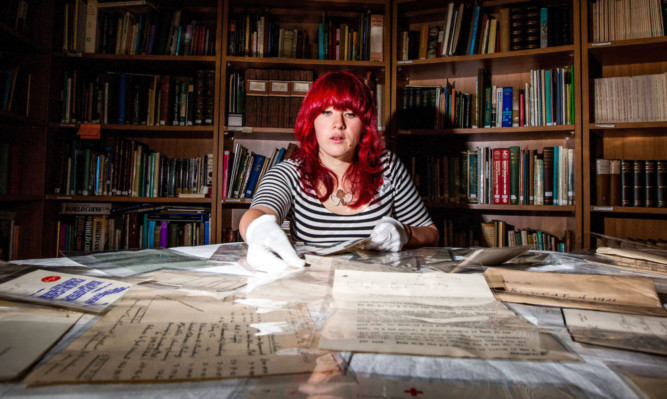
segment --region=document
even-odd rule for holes
[[[133,284],[110,279],[64,273],[48,270],[37,269],[4,282],[0,286],[0,295],[7,298],[20,300],[96,313],[102,312],[110,305],[122,297]]]
[[[0,316],[0,380],[12,379],[20,375],[30,366],[41,358],[43,354],[57,342],[81,317],[83,313],[10,304],[1,307]]]
[[[483,266],[496,266],[504,263],[511,259],[516,257],[532,248],[532,246],[516,246],[514,247],[504,247],[482,248],[477,249],[463,260],[456,268],[451,271],[452,274],[459,269],[467,265],[472,266],[472,265]]]
[[[483,272],[490,287],[498,300],[539,305],[604,310],[616,312],[663,316],[667,315],[657,295],[653,281],[647,278],[576,274],[566,274],[542,272],[534,272],[494,268],[490,268]]]
[[[244,276],[226,275],[214,273],[203,273],[164,269],[136,276],[141,279],[145,279],[141,284],[148,284],[152,283],[168,287],[196,290],[223,292],[233,291],[246,285],[248,278]]]
[[[667,319],[662,317],[634,315],[576,309],[563,309],[566,325],[575,341],[591,344],[658,354],[667,355]]]
[[[25,382],[32,385],[59,383],[106,382],[132,381],[141,382],[230,378],[307,372],[312,371],[316,358],[323,353],[310,349],[314,346],[313,326],[305,307],[296,307],[262,314],[256,313],[256,308],[205,296],[198,296],[179,291],[160,290],[143,287],[135,287],[94,326],[61,352],[27,376]],[[261,332],[271,328],[271,333]]]
[[[395,353],[436,356],[471,357],[492,359],[549,360],[557,361],[575,359],[552,336],[542,333],[499,302],[495,300],[481,274],[407,273],[392,273],[345,270],[340,269],[335,271],[333,290],[334,312],[326,321],[320,341],[320,348],[341,351]]]

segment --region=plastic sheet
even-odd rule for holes
[[[11,397],[87,398],[91,396],[110,398],[153,398],[212,397],[249,398],[303,398],[327,395],[346,398],[363,397],[389,398],[398,396],[439,397],[443,391],[460,397],[529,398],[537,397],[636,398],[653,397],[667,381],[667,357],[583,344],[571,340],[559,308],[509,304],[509,308],[541,332],[550,334],[577,356],[578,360],[562,362],[502,360],[346,352],[336,354],[339,372],[318,371],[308,374],[208,381],[144,384],[67,385],[29,388],[20,383],[0,384],[0,395]],[[314,340],[332,310],[331,278],[336,268],[343,267],[359,270],[378,270],[403,273],[448,272],[466,255],[466,249],[426,248],[394,254],[369,254],[349,253],[330,258],[326,267],[292,271],[280,276],[268,276],[255,273],[244,265],[245,244],[237,243],[197,248],[180,248],[176,251],[166,250],[164,255],[153,253],[146,257],[154,270],[164,268],[194,272],[230,273],[249,277],[249,285],[235,294],[235,299],[255,304],[264,303],[257,310],[268,312],[272,309],[291,309],[305,306],[311,316]],[[514,267],[522,270],[652,277],[658,288],[667,285],[663,276],[611,266],[588,254],[564,254],[541,251],[532,251],[502,267]],[[138,253],[130,252],[101,257],[77,257],[67,260],[52,260],[56,267],[73,267],[81,271],[119,277],[133,275],[132,258]],[[50,352],[49,357],[62,350],[78,335],[88,330],[98,318],[85,318]],[[259,334],[289,332],[292,326],[277,323],[254,326]],[[484,268],[473,267],[460,271],[464,273],[481,273]],[[39,260],[46,268],[50,262]]]

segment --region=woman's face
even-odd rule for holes
[[[363,127],[363,123],[359,117],[349,110],[339,110],[330,105],[316,117],[314,121],[314,127],[319,148],[319,154],[320,160],[326,163],[326,159],[335,159],[341,161],[352,162],[355,150],[360,140]]]

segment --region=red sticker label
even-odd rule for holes
[[[46,283],[53,282],[60,280],[61,277],[59,276],[49,276],[42,278],[42,280],[41,281]]]

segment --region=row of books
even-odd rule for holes
[[[595,170],[595,181],[596,205],[601,206],[667,207],[667,160],[631,160],[609,159],[596,159]]]
[[[230,75],[228,122],[233,121],[233,112],[243,111],[245,121],[239,120],[229,125],[234,126],[268,127],[289,128],[294,126],[300,106],[314,79],[314,72],[310,70],[259,69],[251,68],[245,71],[245,75],[239,72]]]
[[[310,32],[292,27],[281,27],[275,15],[265,11],[243,13],[234,15],[230,18],[228,36],[229,34],[227,53],[232,56],[303,58],[312,58],[332,60],[360,60],[383,61],[383,32],[384,16],[380,14],[373,14],[368,10],[359,14],[357,18],[333,17],[324,13],[314,38],[309,37]]]
[[[447,7],[445,22],[436,24],[430,23],[421,24],[421,30],[409,30],[401,32],[400,38],[399,61],[479,54],[485,54],[526,49],[557,46],[570,44],[570,18],[569,3],[553,4],[542,7],[531,4],[500,8],[497,14],[471,2],[450,2]]]
[[[271,167],[285,159],[288,159],[296,148],[296,144],[290,143],[287,148],[283,147],[274,149],[271,155],[264,155],[256,153],[239,143],[236,143],[233,154],[230,150],[225,150],[223,154],[223,173],[222,198],[235,199],[252,198],[256,189],[259,185],[263,176]]]
[[[8,143],[4,142],[0,144],[0,195],[13,194],[19,194],[21,191],[22,177],[21,179],[22,168],[21,161],[22,153],[20,145],[15,143]]]
[[[112,209],[112,203],[63,203],[57,225],[57,246],[59,255],[75,252],[98,252],[114,250],[161,248],[210,244],[210,209],[196,207],[171,207],[164,205],[141,204],[124,208]]]
[[[20,227],[16,221],[16,213],[9,211],[0,211],[0,260],[5,261],[9,261],[17,259],[19,241]]]
[[[30,94],[31,84],[32,78],[32,74],[28,72],[20,64],[12,68],[0,70],[0,111],[8,112],[20,115],[29,116]]]
[[[91,74],[79,69],[64,70],[60,107],[61,123],[84,123],[187,126],[196,125],[212,125],[214,113],[214,94],[215,80],[214,71],[206,70],[197,70],[194,77],[108,72],[110,73]]]
[[[518,229],[502,220],[494,220],[481,223],[481,230],[484,243],[488,247],[532,246],[536,250],[542,250],[564,252],[571,252],[573,248],[573,241],[574,233],[570,230],[562,231],[560,235],[556,236],[543,230],[526,228],[524,229]]]
[[[134,140],[117,137],[114,144],[108,146],[103,143],[78,140],[63,140],[57,145],[56,163],[53,178],[53,194],[65,195],[118,196],[143,197],[162,197],[195,196],[205,197],[212,186],[213,154],[209,154],[188,158],[169,157],[162,153],[150,150],[147,145]]]
[[[545,147],[541,151],[513,146],[508,148],[477,147],[473,150],[466,150],[455,156],[426,156],[412,157],[411,162],[412,176],[423,200],[434,202],[515,205],[573,205],[575,200],[574,193],[574,151],[561,146]]]
[[[574,124],[574,95],[572,67],[559,68],[530,70],[530,80],[523,88],[511,87],[498,87],[491,84],[491,80],[486,70],[480,69],[476,77],[476,93],[464,93],[456,89],[455,82],[451,83],[447,80],[445,87],[437,86],[414,86],[410,85],[403,87],[401,94],[401,113],[400,124],[402,129],[428,129],[451,128],[536,126]]]
[[[592,23],[591,38],[593,42],[602,42],[657,37],[667,35],[667,6],[664,1],[658,0],[599,0],[592,3],[589,19]]]
[[[229,22],[227,54],[231,56],[302,58],[311,58],[311,46],[310,39],[306,31],[294,28],[282,28],[275,20],[275,16],[267,12],[254,12],[234,15]]]
[[[324,14],[322,22],[318,24],[318,59],[323,60],[379,61],[383,62],[383,44],[384,14],[373,14],[368,8],[365,12],[359,13],[358,22],[351,23],[339,20],[335,17]]]
[[[119,3],[99,3],[95,0],[71,0],[64,3],[63,36],[63,51],[69,52],[110,54],[147,55],[215,55],[215,28],[204,24],[195,15],[187,15],[180,9],[142,7],[131,11],[125,8]]]
[[[667,72],[658,74],[631,76],[600,78],[594,80],[594,94],[595,123],[616,122],[634,122],[667,121]]]

